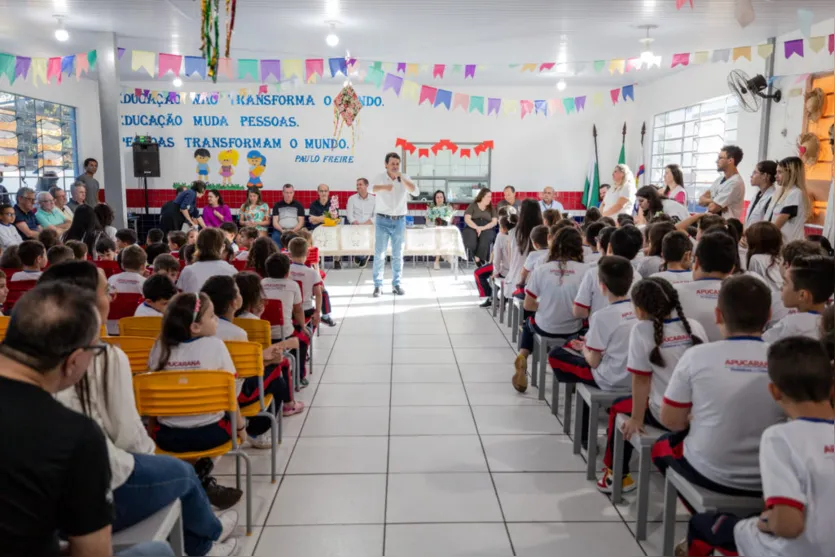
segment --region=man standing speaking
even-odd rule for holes
[[[382,288],[386,253],[390,239],[392,244],[392,269],[393,273],[392,288],[393,293],[399,295],[406,294],[400,285],[403,263],[403,248],[405,240],[405,218],[407,214],[407,205],[408,195],[417,196],[419,192],[418,188],[410,178],[400,172],[400,156],[392,151],[385,156],[386,172],[376,176],[372,182],[372,192],[376,195],[375,248],[373,271],[374,288],[373,297],[379,297],[382,293]]]

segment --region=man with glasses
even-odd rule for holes
[[[54,228],[60,235],[70,227],[72,221],[67,221],[62,212],[55,205],[53,196],[48,192],[40,192],[37,197],[39,207],[36,213],[36,219],[38,223],[43,229]]]
[[[35,193],[33,189],[25,186],[20,188],[17,193],[17,204],[14,206],[15,216],[14,224],[23,240],[32,239],[37,239],[40,232],[41,228],[37,221],[35,207]]]
[[[325,217],[325,213],[329,212],[330,208],[330,203],[329,186],[326,184],[319,184],[317,188],[318,198],[311,203],[308,212],[308,217],[309,227],[311,230],[324,223]],[[341,262],[339,258],[334,258],[334,269],[341,269]]]
[[[699,199],[699,205],[706,207],[708,212],[720,215],[726,218],[742,219],[745,191],[744,181],[738,170],[738,166],[741,162],[743,157],[742,149],[733,145],[727,145],[722,148],[717,159],[717,171],[723,173]]]
[[[73,213],[67,205],[67,193],[61,188],[56,186],[50,189],[50,193],[53,197],[55,206],[63,215],[66,221],[71,222],[73,218]]]

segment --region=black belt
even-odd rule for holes
[[[390,215],[378,213],[377,216],[387,218],[393,220],[397,220],[406,218],[407,215]]]

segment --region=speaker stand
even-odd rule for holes
[[[148,183],[147,178],[148,177],[144,176],[142,178],[144,186],[145,208],[145,214],[149,216],[149,208],[148,187]]]

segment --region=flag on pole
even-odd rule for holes
[[[583,191],[582,204],[587,208],[598,206],[599,200],[599,189],[600,185],[599,174],[598,156],[597,151],[597,133],[596,126],[593,126],[593,150],[588,173],[585,182]]]
[[[622,131],[622,147],[619,155],[618,164],[626,164],[625,140],[626,134],[626,123],[624,123]]]
[[[638,160],[638,165],[636,175],[635,173],[636,188],[641,188],[641,177],[645,174],[644,151],[644,137],[646,133],[646,126],[645,121],[642,126],[641,133],[641,147]]]

